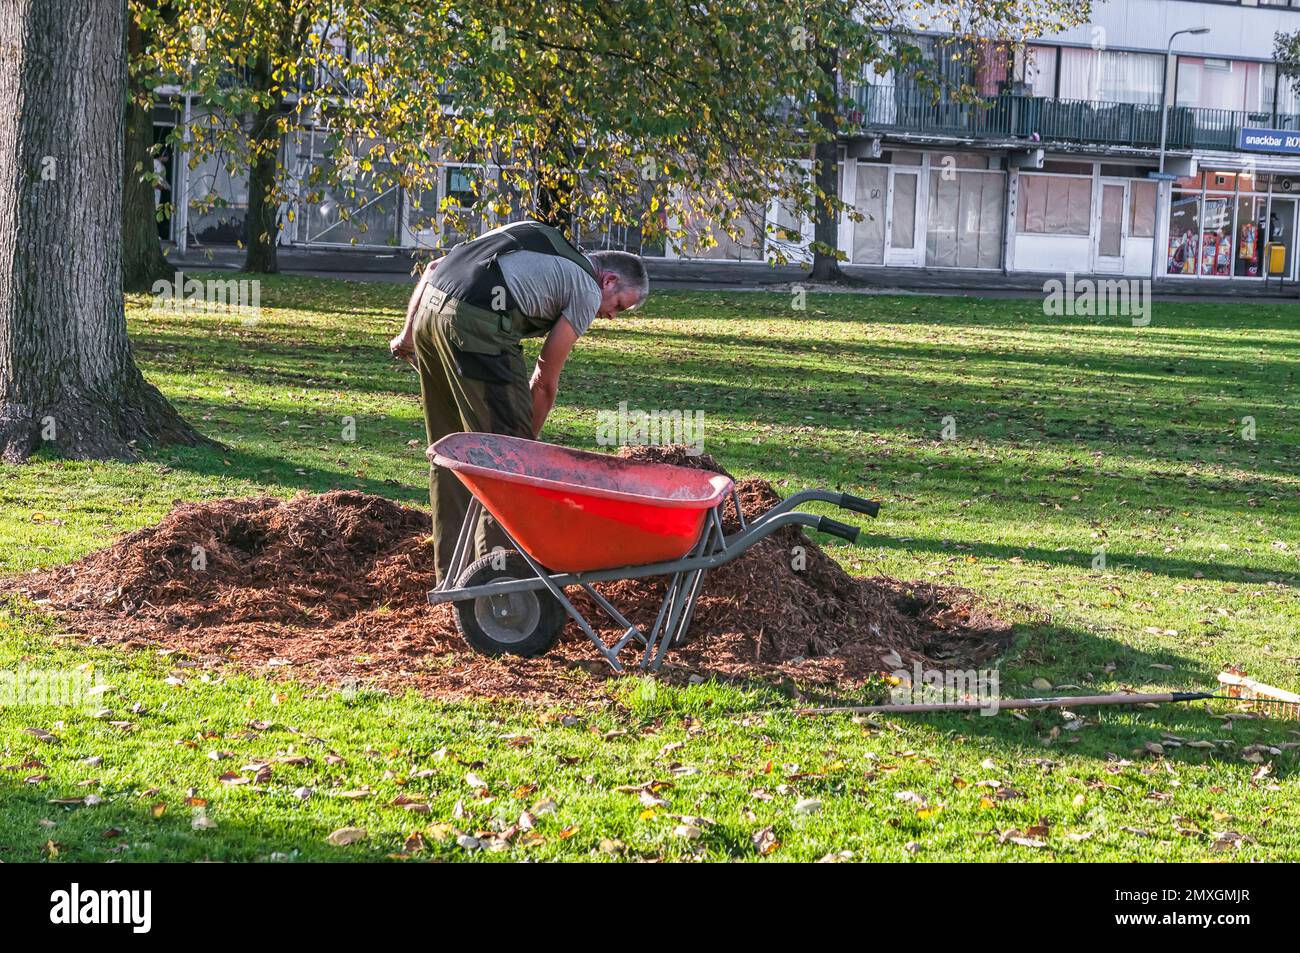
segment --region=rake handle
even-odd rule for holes
[[[1214,693],[1196,692],[1173,692],[1153,694],[1130,693],[1084,696],[1060,696],[1033,698],[1000,699],[995,702],[998,710],[1047,708],[1066,708],[1084,706],[1128,705],[1158,703],[1183,702],[1212,698]],[[842,713],[857,714],[913,713],[976,711],[992,707],[994,700],[984,701],[924,703],[802,709],[796,713],[802,715],[818,715]]]

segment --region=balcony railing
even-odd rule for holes
[[[1058,99],[1006,94],[980,98],[967,102],[953,102],[916,87],[858,86],[852,91],[856,109],[851,122],[857,131],[894,131],[977,139],[1020,139],[1047,142],[1069,142],[1158,148],[1160,138],[1160,107],[1156,105]],[[1243,111],[1175,106],[1169,109],[1167,148],[1236,150],[1241,127],[1300,129],[1300,116]]]

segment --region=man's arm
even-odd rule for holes
[[[552,328],[545,340],[530,381],[530,388],[532,399],[534,436],[540,436],[541,430],[556,398],[560,373],[578,335],[568,320],[561,318]]]
[[[390,351],[395,358],[407,361],[414,366],[415,349],[414,345],[413,328],[414,315],[427,284],[438,264],[438,259],[429,263],[423,272],[409,301],[405,322],[402,331],[390,341]]]

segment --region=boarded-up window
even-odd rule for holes
[[[885,201],[889,171],[887,166],[860,164],[856,166],[856,209],[862,219],[854,223],[851,261],[861,264],[882,264],[884,251]]]
[[[1129,233],[1135,237],[1153,237],[1155,228],[1156,182],[1144,180],[1133,180],[1130,184],[1130,220]]]
[[[999,268],[1002,260],[1004,205],[1004,177],[998,174],[936,171],[931,172],[929,209],[926,238],[926,264],[938,267]]]
[[[1090,233],[1092,181],[1087,178],[1023,174],[1019,177],[1018,220],[1018,232],[1029,234],[1072,235],[1086,236]]]

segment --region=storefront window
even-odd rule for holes
[[[1267,242],[1283,247],[1283,259],[1280,274],[1288,276],[1292,274],[1296,228],[1297,202],[1295,198],[1288,198],[1274,195],[1268,205]],[[1266,256],[1264,267],[1267,267],[1268,260]]]
[[[1240,277],[1260,277],[1263,273],[1261,268],[1264,240],[1264,223],[1267,201],[1266,197],[1240,197],[1237,202],[1237,244],[1234,274]]]
[[[1268,193],[1272,177],[1268,174],[1243,172],[1238,175],[1238,192]]]
[[[1210,188],[1202,194],[1190,188],[1174,188],[1170,214],[1166,274],[1211,277],[1261,278],[1267,275],[1292,275],[1297,209],[1297,198],[1268,192],[1278,184],[1270,175],[1210,170],[1197,177]]]
[[[1205,276],[1225,277],[1230,276],[1233,256],[1232,239],[1233,199],[1229,196],[1211,194],[1206,196],[1203,204],[1201,226],[1200,273]]]
[[[926,264],[939,267],[996,268],[1001,264],[1004,208],[1004,177],[986,172],[960,172],[950,175],[932,170],[926,231]]]
[[[1180,191],[1173,192],[1169,220],[1166,273],[1173,275],[1195,275],[1197,271],[1200,229],[1200,193]]]

